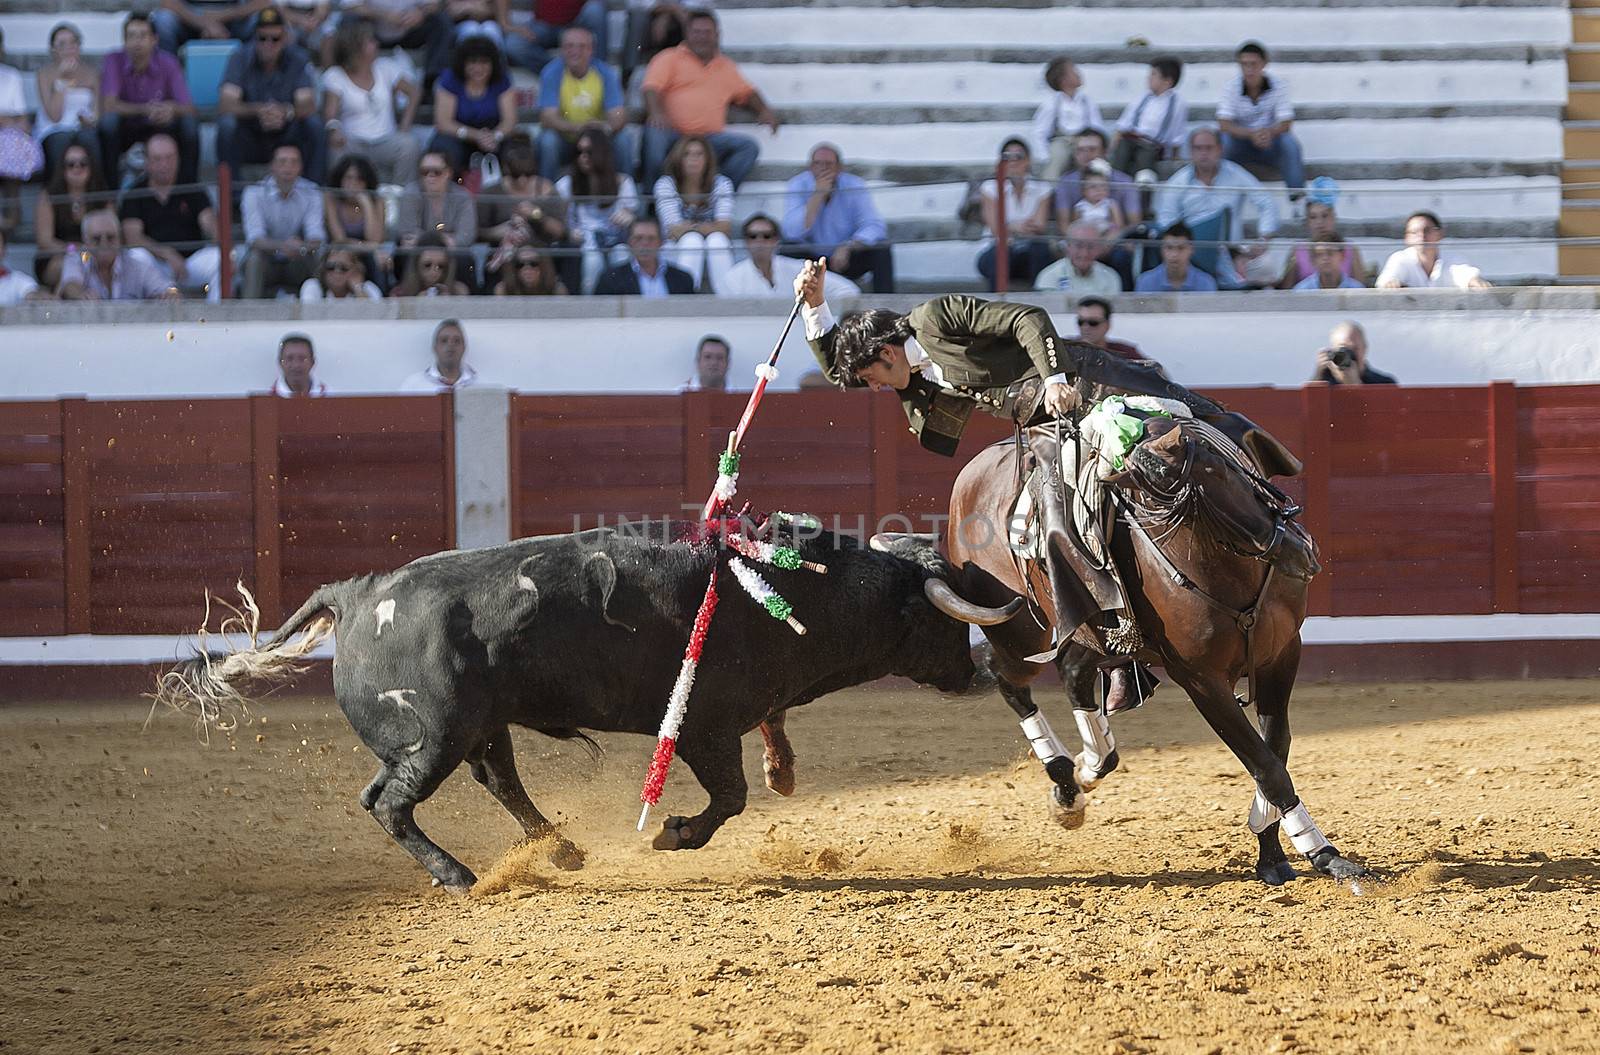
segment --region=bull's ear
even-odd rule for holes
[[[611,625],[621,626],[633,632],[637,627],[615,616],[613,605],[618,579],[616,565],[606,552],[595,552],[584,561],[582,572],[586,603],[598,610],[605,622]]]

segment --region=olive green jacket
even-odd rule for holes
[[[1167,381],[1158,369],[1126,361],[1084,342],[1064,340],[1057,335],[1047,312],[1035,306],[986,300],[965,294],[939,296],[913,309],[908,318],[917,343],[941,371],[948,390],[913,372],[911,385],[898,392],[911,429],[925,449],[953,457],[971,412],[980,408],[1002,417],[1025,416],[1038,392],[1038,384],[1013,389],[1018,383],[1064,373],[1070,382],[1082,379],[1126,391],[1210,404],[1204,399]],[[809,343],[820,367],[831,383],[844,383],[833,355],[833,329]]]

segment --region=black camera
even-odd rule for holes
[[[1355,361],[1355,354],[1354,349],[1347,345],[1341,345],[1332,349],[1329,359],[1334,366],[1340,369],[1349,368]]]

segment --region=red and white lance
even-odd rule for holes
[[[651,807],[659,802],[676,747],[676,743],[686,712],[712,615],[718,603],[717,583],[718,575],[717,564],[713,562],[706,591],[695,618],[680,670],[671,692],[667,709],[658,733],[658,742],[645,779],[641,794],[642,808],[636,830],[643,830]],[[718,458],[718,476],[702,513],[703,529],[709,537],[720,531],[717,522],[736,491],[740,447],[769,383],[777,377],[776,362],[802,306],[802,299],[797,296],[782,332],[767,360],[756,368],[756,383],[736,429],[729,434],[728,447]],[[790,615],[780,615],[778,607],[768,602],[768,610],[803,634],[805,629]],[[744,568],[745,574],[741,579],[751,577],[760,584],[760,578]],[[752,584],[742,583],[748,591],[756,589]],[[786,603],[772,595],[779,605],[786,607]]]

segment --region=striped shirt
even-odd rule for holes
[[[1158,96],[1147,91],[1135,105],[1125,110],[1115,126],[1119,132],[1129,133],[1170,146],[1181,146],[1187,133],[1187,107],[1180,94],[1174,88]]]
[[[710,195],[698,203],[687,203],[670,176],[663,175],[655,182],[654,189],[656,212],[664,234],[675,225],[683,223],[698,224],[732,220],[735,190],[727,176],[718,175],[713,183]]]
[[[1242,74],[1233,76],[1222,96],[1215,112],[1218,122],[1227,121],[1249,129],[1269,128],[1285,121],[1293,121],[1295,114],[1286,83],[1282,79],[1264,76],[1262,90],[1258,99],[1253,100],[1245,91]]]

